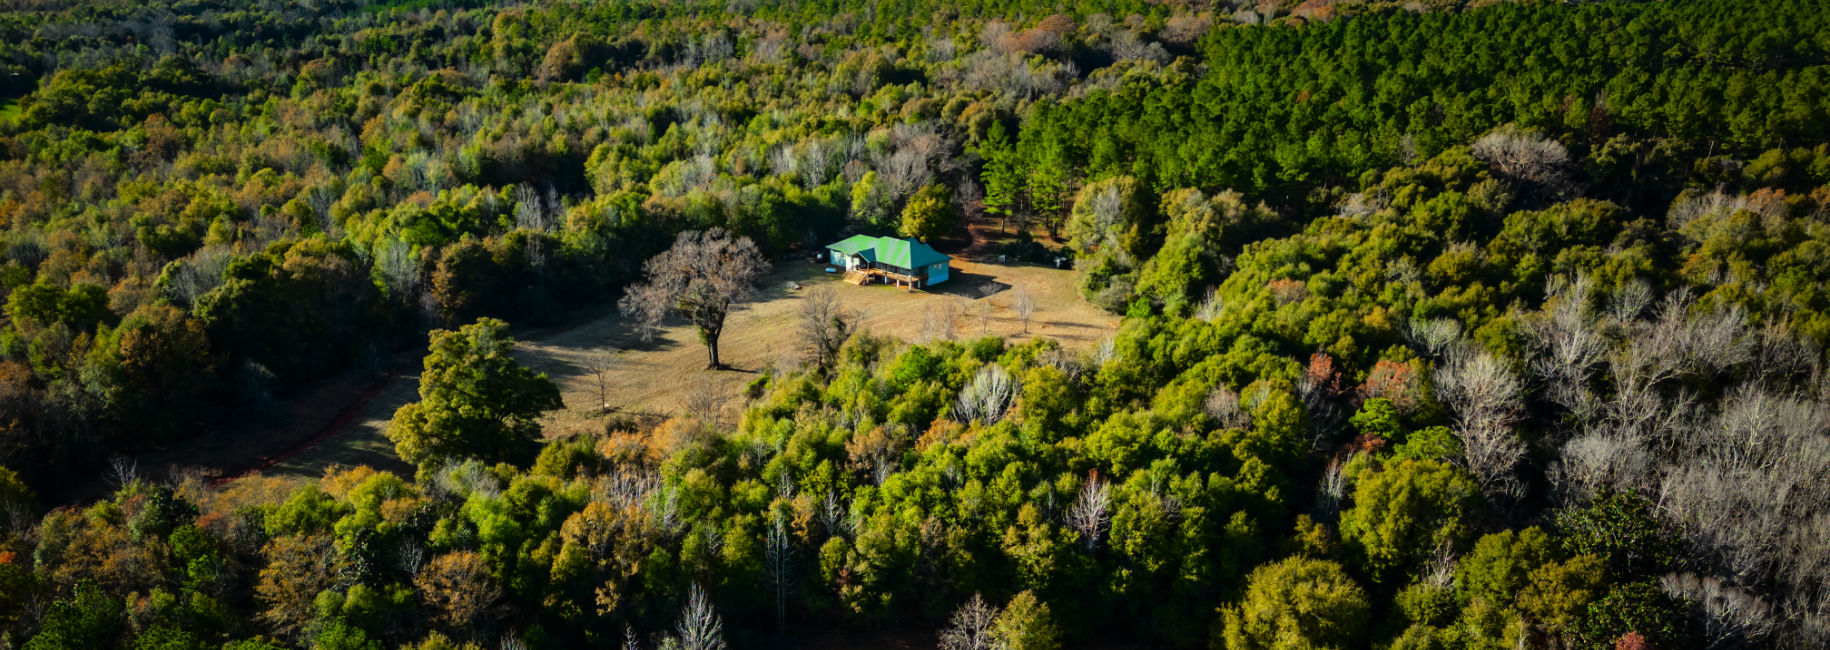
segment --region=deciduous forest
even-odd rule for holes
[[[1140,647],[1254,649],[1815,648],[1830,646],[1830,15],[1822,0],[1278,0],[546,1],[0,0],[0,649],[322,649],[796,648],[815,638],[894,639],[951,650]],[[1124,319],[1098,346],[962,336],[911,342],[870,332],[828,294],[814,294],[799,331],[781,333],[803,362],[756,372],[739,416],[603,417],[600,432],[549,436],[542,414],[567,407],[553,379],[516,362],[516,331],[623,306],[654,323],[691,321],[719,367],[718,334],[764,272],[856,232],[966,242],[971,228],[1015,234],[997,250],[1014,264],[1069,257],[1080,298]],[[311,481],[217,480],[128,460],[265,414],[329,377],[379,370],[397,355],[424,356],[417,401],[400,408],[386,430],[406,471],[340,466]]]

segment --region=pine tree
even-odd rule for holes
[[[984,189],[984,208],[987,213],[998,215],[1000,222],[1000,232],[1004,231],[1010,219],[1016,212],[1020,184],[1015,168],[1016,156],[1001,120],[994,120],[978,150],[984,161],[981,178]]]

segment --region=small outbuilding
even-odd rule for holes
[[[929,246],[915,239],[858,235],[826,246],[833,265],[842,265],[846,271],[846,279],[857,284],[867,284],[876,281],[912,288],[923,288],[944,282],[949,278],[951,257],[936,251]]]

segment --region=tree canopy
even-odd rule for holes
[[[517,461],[530,457],[541,430],[536,420],[543,412],[563,406],[557,386],[544,375],[522,366],[513,358],[514,342],[504,321],[485,318],[454,331],[440,330],[433,332],[419,382],[419,401],[400,407],[386,430],[402,459],[425,468],[456,459],[475,458],[486,462]]]
[[[1655,648],[1823,647],[1830,638],[1830,460],[1830,134],[1830,15],[1817,0],[1223,2],[974,0],[721,2],[202,2],[13,2],[0,15],[0,583],[0,648],[549,648],[798,646],[816,630],[942,630],[948,647],[1055,647],[1103,637],[1160,647]],[[563,409],[555,383],[516,362],[509,331],[598,314],[618,297],[639,329],[690,320],[717,368],[720,335],[770,265],[852,233],[903,231],[953,251],[962,225],[989,239],[972,253],[1068,266],[1081,299],[1124,318],[1110,334],[1037,327],[1021,340],[877,337],[831,301],[808,300],[798,335],[768,331],[807,360],[755,370],[736,418],[621,414]],[[414,475],[351,466],[304,477],[135,464],[160,449],[214,466],[217,443],[325,386],[383,368],[429,339],[418,400],[400,409],[387,434]]]

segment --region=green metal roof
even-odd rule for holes
[[[850,255],[855,255],[862,251],[871,249],[876,247],[878,238],[866,235],[854,235],[854,236],[828,246],[826,248]]]
[[[865,235],[856,235],[842,241],[829,245],[828,249],[851,255],[859,255],[869,260],[913,270],[925,266],[950,260],[950,256],[939,253],[927,245],[916,240],[890,237],[873,237]]]

